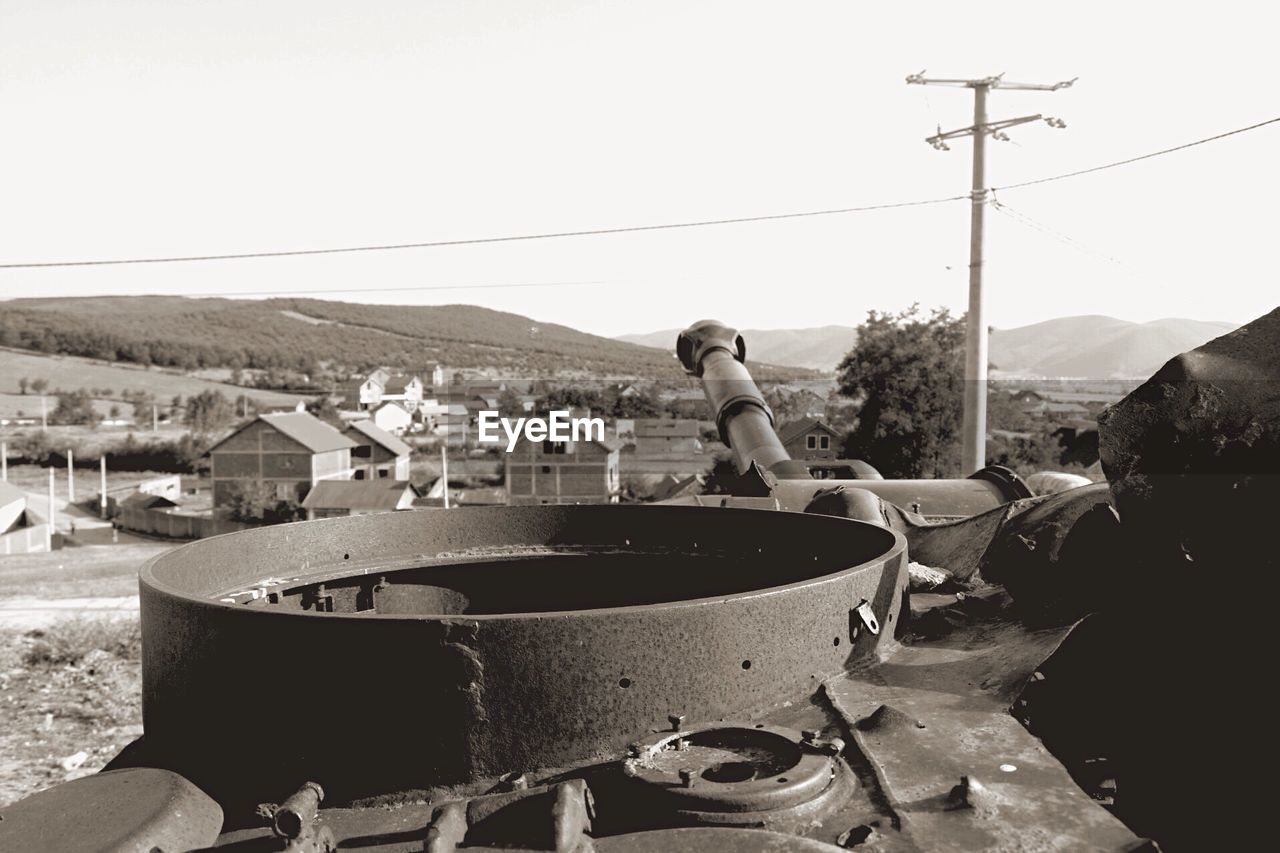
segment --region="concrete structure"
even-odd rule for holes
[[[274,487],[277,499],[301,501],[315,484],[328,479],[347,480],[353,477],[350,451],[357,444],[332,427],[305,411],[262,415],[244,425],[210,449],[214,509],[226,506],[237,488],[252,483],[266,483]]]
[[[791,458],[799,460],[833,460],[839,458],[841,437],[833,428],[817,418],[808,417],[784,426],[777,431],[779,439]]]
[[[364,419],[348,424],[343,434],[358,445],[351,449],[352,465],[354,470],[353,479],[388,479],[406,482],[410,477],[410,456],[412,449],[398,438],[380,427],[371,419]]]
[[[411,483],[404,481],[377,479],[341,481],[333,480],[320,482],[308,493],[302,504],[307,513],[308,519],[324,518],[411,509],[417,495]]]
[[[701,433],[696,420],[678,419],[637,419],[634,425],[636,453],[639,456],[654,455],[695,454],[702,452]]]
[[[617,503],[620,491],[619,446],[613,439],[563,442],[546,441],[534,442],[522,437],[511,453],[506,454],[506,485],[509,505]]]
[[[375,424],[381,429],[393,435],[402,435],[413,426],[413,415],[398,402],[385,402],[373,411],[372,418]]]

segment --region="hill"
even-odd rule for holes
[[[1233,323],[1170,318],[1140,324],[1101,315],[1086,315],[1060,318],[1005,330],[992,330],[989,345],[990,361],[1001,376],[1026,376],[1106,379],[1147,377],[1170,358],[1237,328]],[[852,327],[826,326],[809,329],[743,330],[749,355],[771,363],[827,371],[833,371],[855,341],[856,331]],[[679,330],[621,336],[620,340],[649,346],[670,345]]]
[[[828,372],[833,371],[855,341],[855,332],[852,327],[833,325],[816,328],[777,330],[742,330],[747,346],[747,352],[753,358],[768,363]],[[671,348],[680,330],[673,329],[645,334],[619,335],[618,340],[654,347]]]
[[[682,375],[669,343],[659,350],[588,334],[564,326],[539,322],[523,316],[468,305],[426,306],[370,305],[308,299],[237,300],[147,296],[143,297],[39,298],[7,301],[0,315],[0,346],[146,365],[154,364],[186,371],[209,367],[285,368],[314,373],[321,364],[356,370],[382,365],[420,371],[441,363],[450,368],[488,369],[511,376],[533,377],[572,374],[594,377],[636,377],[672,379]],[[798,372],[760,366],[763,375],[792,377]]]
[[[1238,327],[1231,323],[1171,318],[1143,323],[1136,323],[1098,315],[1054,319],[1018,328],[992,331],[989,350],[991,363],[1004,374],[1100,379],[1147,377],[1175,355],[1199,346]]]

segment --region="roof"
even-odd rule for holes
[[[346,432],[356,431],[368,439],[378,444],[397,456],[410,454],[412,450],[407,444],[397,437],[379,427],[372,419],[365,418],[351,423],[347,428]],[[363,443],[360,439],[356,437],[356,442]]]
[[[411,482],[385,479],[366,480],[321,480],[309,491],[301,505],[307,509],[336,509],[395,510],[407,491],[413,489]]]
[[[292,412],[265,414],[239,428],[210,448],[211,453],[233,436],[260,420],[315,453],[351,448],[358,445],[336,429],[307,412]]]
[[[836,430],[818,418],[808,417],[783,426],[778,429],[778,438],[784,445],[816,429],[820,429],[834,436],[838,436]]]
[[[6,481],[0,481],[0,505],[8,505],[20,500],[26,500],[27,496],[25,491],[17,487]]]
[[[634,433],[637,438],[668,437],[699,437],[701,433],[696,420],[687,419],[637,419],[634,426]]]
[[[404,374],[398,374],[388,378],[384,385],[384,390],[394,393],[399,393],[404,391],[409,384],[416,380],[420,383],[420,379],[416,375]]]
[[[136,492],[120,501],[120,505],[125,507],[139,509],[166,508],[178,507],[177,503],[166,497],[140,492]]]
[[[681,479],[669,473],[655,488],[653,494],[653,500],[658,501],[668,500],[688,493],[692,487],[705,485],[701,474],[694,474]]]

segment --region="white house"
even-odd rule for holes
[[[372,414],[372,420],[381,429],[393,435],[402,435],[411,428],[414,416],[399,403],[392,401],[387,401],[374,410]]]

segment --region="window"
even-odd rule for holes
[[[385,468],[378,469],[378,477],[381,479],[385,479],[389,477],[389,470]]]
[[[819,448],[823,450],[829,449],[830,445],[830,436],[824,435],[819,438]]]
[[[293,484],[286,482],[278,482],[276,485],[276,496],[277,500],[289,500],[295,498],[295,493]]]
[[[351,456],[354,458],[371,458],[372,452],[372,446],[368,445],[362,445],[351,449]]]
[[[817,448],[817,436],[813,434],[807,435],[807,449],[812,450]]]
[[[543,465],[545,466],[541,466],[541,472],[544,474],[550,474],[552,470],[551,466],[547,465]]]
[[[364,469],[355,469],[353,479],[356,480],[364,480],[366,473]]]
[[[544,440],[542,451],[544,455],[563,454],[567,452],[568,442],[559,442],[551,440]]]

